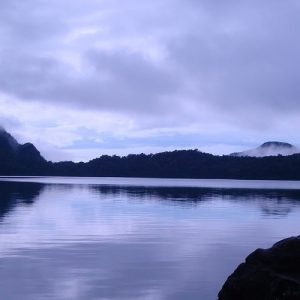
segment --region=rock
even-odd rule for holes
[[[300,300],[300,236],[288,238],[279,242],[269,249],[258,249],[248,256],[245,262],[241,264],[227,280],[219,294],[219,300]]]

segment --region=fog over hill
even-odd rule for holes
[[[255,157],[276,156],[281,155],[286,156],[296,154],[296,153],[300,153],[300,149],[293,145],[288,143],[273,141],[269,142],[267,142],[256,148],[241,152],[233,153],[232,152],[231,156],[237,156],[242,157],[244,156]]]

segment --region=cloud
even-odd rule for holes
[[[298,107],[299,88],[297,82],[298,73],[299,47],[296,42],[299,6],[294,0],[275,5],[269,1],[263,4],[257,1],[239,3],[232,1],[223,4],[204,1],[188,1],[184,3],[177,1],[155,1],[150,5],[131,0],[121,5],[116,1],[100,1],[84,6],[82,1],[74,1],[71,9],[62,10],[68,6],[69,1],[55,1],[50,4],[30,1],[26,4],[17,2],[10,4],[4,1],[3,23],[11,35],[10,39],[2,51],[0,89],[4,92],[18,97],[22,100],[35,100],[65,103],[102,110],[134,111],[151,113],[159,111],[165,113],[169,108],[183,107],[183,102],[194,102],[200,109],[203,104],[213,105],[218,109],[243,110],[246,106],[256,112],[256,108],[268,107],[272,105],[274,110],[291,110],[284,102]]]
[[[222,135],[231,136],[225,144],[231,144],[259,138],[262,131],[276,138],[290,134],[291,122],[298,118],[300,109],[300,89],[297,80],[299,76],[300,45],[298,41],[300,22],[298,17],[300,6],[295,0],[288,0],[284,2],[260,1],[200,1],[157,0],[147,3],[135,0],[111,1],[54,0],[50,2],[33,0],[23,1],[0,1],[0,91],[3,96],[25,104],[30,108],[35,103],[42,103],[67,112],[75,111],[93,115],[98,114],[98,119],[109,113],[113,124],[119,118],[126,120],[131,127],[130,131],[123,130],[123,138],[131,135],[133,131],[142,132],[152,130],[156,135],[166,131],[180,134],[184,130],[202,133],[206,131],[216,137],[215,143],[223,145]],[[22,116],[6,115],[1,123],[21,123]],[[83,127],[74,120],[66,126]],[[95,124],[89,129],[99,132]],[[60,138],[58,143],[63,147],[64,139]],[[300,137],[295,134],[291,137],[297,141]],[[50,123],[58,121],[53,115]],[[94,139],[103,139],[97,134]],[[210,148],[214,143],[204,145]],[[244,137],[238,133],[244,131]]]

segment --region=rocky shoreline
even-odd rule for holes
[[[224,285],[218,296],[220,300],[300,300],[300,236],[293,237],[280,241],[268,249],[258,249],[251,254],[246,258],[245,262],[241,264],[227,280]]]

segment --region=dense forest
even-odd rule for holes
[[[293,180],[300,179],[300,155],[268,157],[261,158],[247,157],[217,156],[201,152],[197,150],[184,150],[180,151],[165,152],[147,155],[143,154],[135,155],[129,155],[124,157],[114,156],[103,156],[86,163],[63,162],[59,163],[48,163],[45,174],[50,175],[79,176],[144,177],[171,178],[213,178],[236,179],[289,179]]]
[[[21,146],[9,133],[3,132],[0,135],[0,175],[20,175],[37,176],[41,175],[46,176],[77,176],[122,177],[145,177],[168,178],[199,178],[248,179],[270,179],[293,180],[300,180],[300,154],[296,154],[288,156],[272,156],[259,158],[253,157],[217,156],[201,152],[197,150],[181,150],[145,155],[147,154],[130,155],[122,157],[104,155],[85,163],[63,162],[54,163],[45,160],[40,154],[33,144],[28,143]]]

